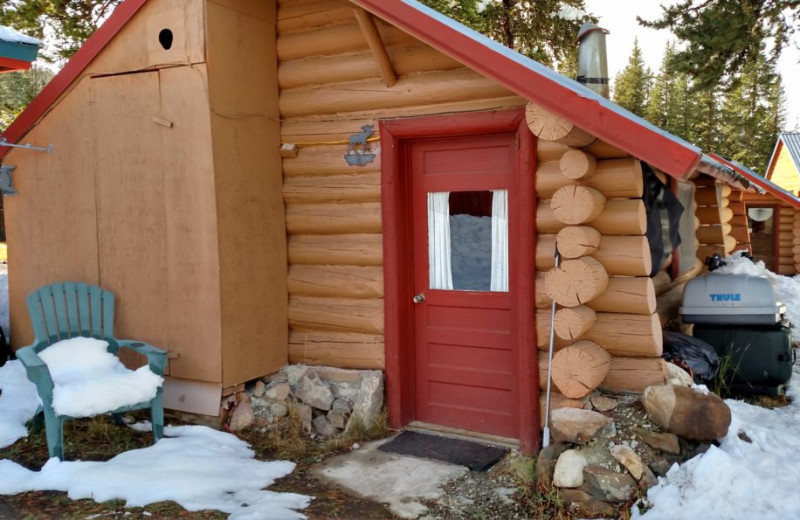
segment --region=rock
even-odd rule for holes
[[[555,440],[559,442],[567,442],[581,444],[588,442],[592,439],[604,428],[614,423],[613,420],[595,411],[572,408],[563,408],[551,411],[551,432]]]
[[[540,450],[536,460],[534,478],[537,483],[545,488],[550,488],[552,485],[552,481],[555,465],[559,457],[567,448],[566,444],[556,443]]]
[[[600,412],[604,412],[609,411],[614,409],[618,406],[618,402],[614,399],[605,396],[599,395],[595,395],[591,397],[590,401],[595,410]]]
[[[268,383],[288,382],[288,378],[286,372],[280,371],[273,374],[263,377],[262,380],[266,383],[270,384]]]
[[[672,363],[668,362],[666,364],[668,373],[667,378],[667,384],[671,384],[677,386],[692,387],[694,383],[693,379],[686,370]]]
[[[661,476],[665,476],[674,463],[663,457],[653,457],[648,464],[648,466],[652,471],[656,475]]]
[[[350,421],[348,423],[348,431],[356,424],[360,423],[363,427],[368,429],[379,420],[384,401],[384,395],[383,372],[375,370],[363,371],[361,377],[361,381],[358,394],[353,407]]]
[[[242,399],[234,410],[230,420],[229,427],[231,431],[236,432],[240,431],[252,425],[255,420],[255,417],[252,408],[248,399]]]
[[[669,431],[679,436],[694,440],[710,440],[722,438],[726,435],[731,421],[731,411],[721,398],[712,393],[702,393],[692,388],[681,387],[667,384],[647,387],[643,393],[642,400],[649,417],[657,424]]]
[[[640,458],[631,447],[624,444],[612,446],[610,450],[613,457],[628,470],[629,473],[638,481],[642,476],[646,467]]]
[[[306,375],[309,371],[309,367],[305,365],[289,365],[285,366],[282,370],[286,377],[286,382],[290,384],[292,389],[294,389],[302,377]]]
[[[259,397],[263,396],[266,389],[266,385],[263,381],[259,380],[257,380],[254,387],[252,392],[254,397]]]
[[[553,478],[553,486],[561,488],[577,488],[581,486],[584,481],[583,471],[587,464],[587,462],[583,455],[577,450],[571,449],[563,452],[559,457],[556,463]]]
[[[305,431],[310,432],[312,425],[312,408],[308,405],[303,403],[299,403],[294,406],[295,412]]]
[[[340,429],[344,429],[347,422],[347,418],[345,414],[331,410],[328,412],[327,417],[331,424],[336,428]]]
[[[559,495],[563,502],[567,504],[572,504],[577,511],[582,516],[609,518],[616,518],[618,511],[614,506],[596,498],[588,493],[579,489],[568,489],[566,488],[559,491]]]
[[[276,402],[270,405],[270,412],[274,417],[279,418],[285,417],[288,413],[288,407],[283,403]]]
[[[272,383],[265,391],[265,395],[269,400],[276,401],[285,401],[288,397],[291,392],[291,388],[289,382],[280,382],[278,383]]]
[[[642,475],[638,482],[637,486],[640,490],[644,492],[658,483],[658,479],[651,470],[651,469],[644,465]]]
[[[631,497],[636,488],[635,482],[629,475],[623,474],[595,465],[590,465],[585,467],[583,472],[584,482],[581,489],[599,499],[610,502],[625,502]]]
[[[308,372],[298,380],[295,391],[296,397],[312,407],[324,410],[330,410],[334,397],[329,387],[313,372]]]
[[[680,445],[678,437],[674,434],[670,433],[658,433],[643,429],[644,428],[635,428],[634,431],[644,442],[653,448],[663,452],[677,455],[680,454]]]
[[[351,413],[351,408],[349,404],[343,399],[336,398],[333,402],[331,408],[332,411],[335,411],[340,413],[347,414]]]
[[[325,415],[318,415],[313,421],[313,426],[315,431],[319,434],[325,437],[330,437],[336,435],[336,429],[327,418]]]

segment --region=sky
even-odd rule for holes
[[[646,63],[654,72],[659,69],[666,44],[673,37],[670,31],[644,28],[636,22],[637,15],[648,20],[657,18],[661,12],[660,4],[673,4],[674,0],[584,0],[587,10],[599,18],[599,25],[611,32],[607,37],[607,46],[609,73],[612,80],[626,64],[633,48],[634,40],[637,36]],[[779,63],[779,67],[787,97],[787,118],[785,130],[800,130],[800,94],[790,86],[800,84],[800,51],[791,47],[785,50]]]

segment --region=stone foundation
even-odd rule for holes
[[[355,428],[368,428],[377,422],[383,420],[384,388],[383,372],[375,370],[351,370],[328,367],[297,365],[288,365],[278,372],[248,383],[242,390],[223,399],[220,414],[224,427],[232,431],[239,431],[253,425],[264,428],[273,427],[294,411],[306,431],[313,436],[332,437]]]

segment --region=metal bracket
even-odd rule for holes
[[[28,143],[22,145],[9,143],[5,137],[1,137],[0,140],[0,147],[6,147],[23,149],[35,151],[43,151],[47,153],[52,153],[54,148],[53,144],[49,144],[45,147],[41,147],[32,145]]]
[[[0,167],[0,191],[4,195],[17,195],[18,193],[15,189],[13,185],[13,181],[12,172],[16,167],[15,165],[9,165]]]

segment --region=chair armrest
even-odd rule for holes
[[[152,345],[136,340],[129,340],[117,339],[116,341],[120,348],[127,348],[146,356],[151,371],[162,377],[166,368],[167,358],[167,352]]]
[[[53,389],[54,385],[48,367],[36,352],[33,346],[27,346],[16,351],[16,357],[24,365],[29,380],[35,384],[37,388],[37,392],[42,401],[47,401],[48,407],[52,399]]]

